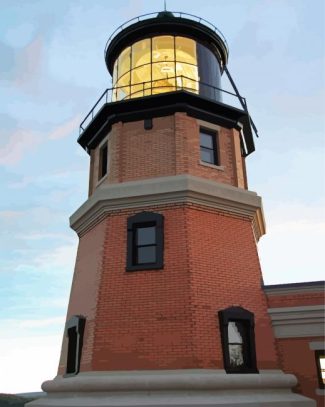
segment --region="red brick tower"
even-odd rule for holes
[[[80,239],[57,378],[42,385],[49,396],[32,404],[42,406],[262,406],[314,406],[312,401],[291,392],[296,380],[280,371],[265,295],[261,287],[262,278],[256,245],[265,228],[260,196],[247,189],[245,157],[254,151],[250,119],[244,99],[236,92],[241,109],[221,100],[220,77],[226,69],[228,54],[227,44],[221,33],[191,16],[163,12],[140,20],[118,31],[108,43],[105,53],[106,64],[113,78],[113,89],[105,92],[82,126],[78,141],[90,156],[89,198],[71,218],[71,225]]]

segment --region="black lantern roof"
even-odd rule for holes
[[[128,46],[142,39],[154,36],[165,35],[176,35],[185,36],[201,43],[207,47],[215,54],[219,61],[222,69],[227,65],[229,51],[226,39],[223,35],[214,25],[199,17],[187,13],[179,12],[162,11],[162,12],[146,14],[130,20],[119,27],[115,30],[107,42],[105,49],[105,61],[109,72],[112,76],[114,62],[122,51]]]

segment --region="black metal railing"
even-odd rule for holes
[[[149,96],[168,92],[172,92],[181,90],[197,94],[203,97],[216,101],[216,100],[228,105],[235,107],[242,108],[247,111],[246,99],[242,96],[197,80],[181,75],[181,76],[168,77],[168,81],[174,80],[174,84],[170,83],[166,85],[161,84],[162,79],[151,81],[141,82],[127,85],[108,88],[104,91],[95,104],[84,119],[80,125],[79,134],[81,135],[89,124],[91,123],[96,115],[105,104],[141,97]],[[125,92],[125,96],[121,97],[121,92]]]
[[[227,50],[227,54],[229,54],[229,49],[228,44],[225,37],[219,29],[210,22],[200,17],[190,14],[182,12],[174,11],[167,11],[171,13],[176,17],[180,18],[184,18],[201,23],[203,23],[209,27],[212,30],[221,38],[225,45]],[[106,44],[104,52],[104,57],[106,57],[106,52],[113,38],[120,32],[129,26],[138,22],[152,18],[156,17],[160,12],[151,12],[153,13],[148,13],[131,19],[124,23],[114,30],[114,31],[109,38]]]

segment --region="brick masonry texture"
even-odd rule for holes
[[[324,292],[315,292],[313,293],[309,293],[278,295],[267,295],[268,307],[270,308],[293,307],[316,305],[320,305],[324,303]]]
[[[97,225],[79,240],[79,244],[71,290],[67,316],[67,321],[74,315],[83,315],[87,317],[84,336],[84,342],[82,355],[84,369],[90,370],[92,358],[93,349],[94,327],[98,297],[98,292],[102,269],[101,264],[101,260],[103,256],[103,245],[105,238],[105,224],[104,222]],[[64,374],[66,366],[68,340],[64,335],[58,372],[60,374]]]
[[[321,338],[295,338],[275,340],[267,308],[287,307],[323,304],[323,293],[310,293],[266,296],[261,286],[262,276],[251,221],[245,217],[194,204],[180,204],[158,205],[144,210],[164,214],[164,266],[162,270],[126,272],[127,218],[143,209],[112,211],[98,224],[80,238],[67,318],[76,315],[86,316],[86,324],[80,371],[104,371],[153,369],[224,368],[218,317],[219,310],[232,306],[240,306],[254,313],[257,365],[258,369],[280,369],[296,375],[300,383],[295,390],[320,401],[321,397],[315,395],[317,380],[314,354],[309,348],[309,342]],[[247,188],[245,161],[241,156],[239,132],[199,121],[181,112],[170,116],[154,118],[152,130],[144,130],[144,121],[114,124],[108,136],[90,155],[89,196],[101,185],[173,175],[188,174],[241,188]],[[200,127],[211,129],[218,132],[219,167],[200,162]],[[99,152],[104,142],[108,142],[108,174],[98,182]],[[64,374],[67,355],[67,338],[64,336],[58,374]]]
[[[81,362],[81,371],[102,370],[213,368],[223,368],[222,352],[217,311],[230,306],[241,306],[255,313],[255,326],[258,369],[278,368],[271,322],[267,313],[266,299],[261,287],[261,274],[251,222],[243,217],[236,217],[197,205],[180,204],[154,207],[149,209],[163,214],[165,219],[165,245],[163,270],[126,272],[126,226],[128,217],[139,211],[116,211],[107,216],[102,223],[82,237],[82,246],[79,250],[68,315],[82,314],[87,317],[84,351]],[[97,299],[95,319],[93,303],[84,303],[83,287],[88,285],[98,291],[91,294]],[[88,268],[82,260],[81,253],[87,253]],[[92,247],[96,238],[96,248]]]
[[[175,115],[157,118],[153,118],[153,129],[144,131],[144,120],[126,123],[121,122],[114,125],[108,137],[108,148],[109,154],[108,175],[99,183],[108,184],[150,178],[183,174],[189,174],[244,188],[247,188],[247,183],[245,169],[245,163],[240,153],[240,141],[238,131],[208,124],[203,127],[218,128],[218,147],[220,166],[215,168],[200,164],[200,137],[199,132],[200,128],[198,120],[188,116],[184,113],[176,113]],[[99,151],[102,144],[91,152],[90,178],[89,185],[89,196],[93,193],[98,184]]]
[[[298,384],[293,391],[300,393],[317,401],[317,406],[320,407],[324,406],[324,396],[316,395],[316,390],[318,387],[318,382],[314,351],[310,349],[309,342],[321,342],[325,339],[321,337],[304,337],[302,338],[277,338],[276,341],[281,368],[284,372],[294,374],[298,380]],[[306,293],[298,294],[275,294],[267,296],[268,308],[294,307],[320,305],[324,304],[324,292],[314,292]]]
[[[324,406],[324,396],[316,395],[316,390],[318,387],[318,382],[314,352],[309,347],[309,342],[315,341],[319,342],[323,338],[315,337],[306,337],[304,338],[292,338],[278,339],[277,342],[278,351],[279,351],[281,367],[284,372],[294,374],[298,380],[298,384],[294,389],[294,391],[300,393],[317,401],[317,406],[320,407]]]

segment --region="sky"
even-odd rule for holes
[[[103,54],[106,40],[118,26],[133,17],[163,9],[163,0],[95,0],[0,0],[0,267],[0,391],[9,393],[39,391],[42,382],[56,375],[78,241],[77,235],[69,227],[69,217],[87,198],[89,157],[77,143],[80,123],[105,89],[111,86],[111,79],[106,69]],[[199,3],[192,0],[167,0],[167,9],[174,11],[182,11],[203,17],[218,27],[226,37],[230,50],[228,68],[242,95],[246,97],[250,113],[259,131],[255,152],[247,158],[249,188],[262,196],[268,233],[260,241],[258,247],[265,284],[288,283],[323,280],[325,229],[324,203],[325,199],[324,81],[325,13],[323,0],[205,0]]]

